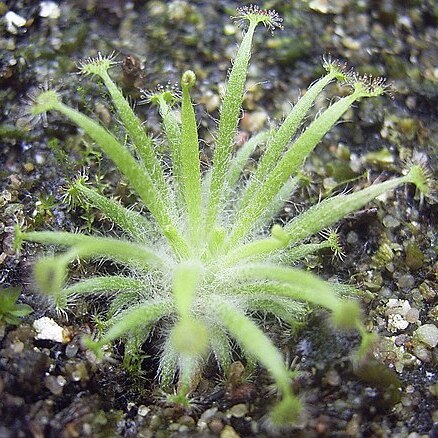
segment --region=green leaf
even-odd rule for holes
[[[18,325],[20,322],[20,317],[24,317],[33,311],[33,310],[29,305],[25,304],[17,304],[16,302],[21,292],[21,287],[12,287],[10,288],[5,288],[0,291],[0,321],[4,321],[8,324],[14,325]]]
[[[29,314],[34,311],[33,310],[32,307],[26,304],[17,304],[15,309],[10,311],[9,313],[14,316],[21,317],[27,316]]]
[[[12,288],[3,289],[0,293],[0,314],[3,308],[4,309],[8,309],[13,307],[19,297],[19,296],[21,292],[21,288],[19,287],[10,287]]]

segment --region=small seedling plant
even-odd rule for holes
[[[421,165],[412,165],[404,175],[349,194],[340,194],[321,201],[281,226],[272,222],[299,182],[299,174],[305,160],[324,136],[356,101],[382,94],[385,90],[384,80],[358,76],[338,62],[324,61],[326,74],[312,85],[276,128],[254,135],[238,151],[234,151],[254,33],[259,24],[271,30],[281,27],[281,18],[274,12],[251,6],[239,9],[235,18],[246,29],[230,69],[220,111],[211,167],[205,172],[201,171],[198,125],[190,93],[196,82],[196,74],[189,70],[182,73],[180,93],[162,87],[147,94],[147,101],[157,107],[162,121],[163,137],[167,146],[166,161],[108,72],[116,63],[112,57],[99,56],[79,63],[80,73],[102,81],[109,93],[128,140],[118,138],[97,121],[64,104],[55,90],[46,90],[34,98],[31,111],[34,116],[57,110],[82,129],[114,163],[139,197],[143,210],[139,212],[103,195],[80,178],[71,183],[66,193],[81,205],[98,209],[121,230],[118,238],[57,231],[16,231],[17,246],[24,240],[66,248],[65,252],[41,258],[35,265],[35,277],[41,291],[52,296],[57,309],[66,310],[74,300],[100,294],[106,295],[110,304],[105,318],[104,331],[97,340],[87,339],[85,344],[102,358],[103,348],[118,338],[126,339],[125,354],[136,356],[153,327],[159,323],[165,335],[159,361],[159,382],[164,389],[176,382],[176,401],[184,402],[193,390],[200,372],[209,358],[214,358],[223,374],[228,371],[236,345],[247,363],[257,362],[268,370],[278,388],[280,400],[271,410],[270,419],[278,424],[294,422],[303,405],[291,388],[291,373],[283,357],[257,319],[258,313],[269,313],[292,325],[302,320],[309,307],[318,306],[329,310],[335,327],[358,330],[362,339],[358,354],[364,354],[372,338],[361,322],[359,305],[354,299],[342,297],[343,286],[322,280],[312,273],[293,266],[309,255],[327,248],[340,252],[337,234],[331,231],[318,243],[307,243],[310,237],[323,231],[376,197],[405,183],[413,183],[423,192],[428,191],[425,173]],[[119,275],[98,275],[78,281],[68,280],[69,264],[76,260],[110,260],[123,267]],[[302,130],[304,118],[324,88],[333,81],[344,83],[348,93],[331,104]],[[256,169],[246,178],[245,166],[257,146],[264,149]]]
[[[0,289],[0,326],[4,324],[17,325],[21,324],[21,318],[24,317],[33,312],[33,310],[29,305],[16,303],[20,295],[21,291],[20,287],[12,287],[10,288],[4,288]]]

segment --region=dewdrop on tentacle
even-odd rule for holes
[[[120,63],[114,60],[117,56],[116,52],[114,51],[108,55],[103,55],[99,50],[96,57],[88,57],[81,60],[77,62],[78,73],[86,76],[91,75],[96,75],[100,76],[112,67]]]
[[[332,59],[330,55],[323,55],[323,66],[327,72],[332,74],[340,81],[352,87],[357,90],[363,90],[367,97],[375,97],[387,93],[391,91],[391,84],[387,83],[385,78],[380,76],[376,77],[368,74],[360,75],[352,68],[349,68],[347,62],[342,62],[336,59]]]
[[[329,229],[324,230],[319,233],[326,241],[330,248],[330,249],[333,253],[333,257],[337,257],[341,260],[343,260],[345,256],[342,245],[341,245],[339,233],[335,230],[329,228]]]
[[[333,74],[336,79],[344,83],[348,81],[351,75],[354,71],[352,68],[348,68],[347,62],[342,62],[337,59],[333,59],[329,53],[328,55],[323,55],[322,60],[324,69],[329,73]]]
[[[284,29],[282,24],[283,20],[275,10],[271,10],[261,9],[255,5],[249,5],[237,9],[238,14],[235,16],[231,16],[231,19],[236,22],[239,27],[244,27],[248,21],[248,24],[252,22],[261,23],[272,32],[276,29]]]
[[[138,103],[142,105],[150,103],[155,104],[159,104],[161,99],[167,104],[171,106],[180,101],[181,97],[181,93],[178,82],[173,84],[169,81],[166,85],[158,84],[155,88],[148,90],[141,90],[141,99]]]
[[[47,112],[51,111],[60,101],[61,94],[58,87],[53,87],[50,80],[48,80],[36,88],[31,88],[26,95],[26,104],[17,122],[17,126],[23,126],[24,130],[26,127],[33,127],[41,121],[44,128],[48,127]]]
[[[376,77],[366,74],[360,75],[353,70],[348,72],[348,77],[347,84],[351,85],[355,90],[360,90],[364,92],[364,96],[369,97],[376,97],[384,94],[391,91],[391,84],[387,83],[385,78],[380,76]]]
[[[405,177],[409,178],[410,182],[414,184],[419,193],[420,199],[420,205],[422,204],[425,197],[435,198],[437,194],[435,190],[433,190],[433,176],[427,164],[427,155],[414,151],[412,158],[406,161],[406,167],[404,171]]]
[[[30,107],[29,112],[31,115],[35,117],[35,120],[41,119],[44,127],[48,127],[47,113],[55,108],[59,102],[59,95],[54,89],[50,89],[45,91],[36,96],[33,102]]]

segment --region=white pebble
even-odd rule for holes
[[[385,313],[388,315],[393,314],[398,314],[404,316],[406,315],[411,308],[410,303],[406,300],[394,299],[390,298],[392,299],[389,299],[386,305],[387,309]]]
[[[53,319],[47,317],[43,317],[39,319],[34,321],[33,326],[37,333],[35,338],[43,340],[50,340],[56,342],[62,342],[62,343],[66,341],[65,336],[64,338],[63,328],[56,323]]]
[[[12,11],[8,11],[5,15],[4,17],[6,22],[6,28],[9,33],[16,35],[18,32],[17,28],[19,28],[25,26],[27,20],[19,15]]]
[[[391,332],[397,332],[397,331],[406,329],[408,327],[409,323],[402,315],[398,314],[390,314],[388,318],[388,330]]]
[[[424,324],[415,331],[415,335],[419,341],[423,342],[423,343],[432,348],[436,347],[438,343],[438,327],[433,324]]]
[[[61,12],[59,7],[55,2],[51,1],[42,1],[40,4],[40,11],[39,16],[45,18],[56,19],[60,17]]]
[[[140,405],[138,409],[138,415],[144,417],[150,412],[150,408],[144,405]]]

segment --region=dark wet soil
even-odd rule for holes
[[[110,226],[90,211],[70,211],[63,201],[62,185],[85,167],[105,192],[115,191],[126,200],[131,196],[109,162],[60,116],[48,114],[48,122],[31,120],[25,112],[28,95],[48,81],[62,91],[64,100],[115,125],[100,86],[77,77],[75,63],[82,58],[117,51],[125,66],[116,73],[127,94],[138,99],[138,88],[152,88],[159,83],[177,82],[181,72],[191,67],[201,80],[195,92],[203,137],[208,140],[218,114],[218,97],[239,33],[228,19],[240,2],[83,0],[56,2],[13,0],[0,3],[0,282],[4,287],[22,286],[21,301],[35,309],[18,328],[7,324],[0,329],[0,437],[53,437],[282,436],[438,437],[438,355],[432,339],[418,335],[423,329],[432,336],[438,324],[438,252],[436,195],[421,201],[411,187],[401,188],[342,222],[340,229],[346,256],[343,260],[333,260],[329,254],[307,261],[324,278],[335,278],[361,286],[366,327],[380,335],[370,370],[354,367],[350,359],[359,339],[353,334],[336,333],[322,312],[315,312],[300,333],[291,334],[288,328],[266,318],[265,327],[285,355],[301,371],[293,385],[308,406],[296,429],[281,431],[271,428],[265,416],[276,398],[270,378],[262,369],[256,369],[249,380],[221,380],[214,367],[209,368],[196,393],[192,409],[186,411],[167,405],[154,380],[158,333],[144,347],[145,358],[140,375],[133,375],[124,370],[121,361],[123,346],[116,344],[112,362],[96,363],[94,356],[80,345],[80,335],[94,331],[93,304],[78,305],[67,320],[56,314],[34,288],[31,267],[40,249],[28,244],[19,255],[12,246],[14,224],[25,225],[28,229],[103,230]],[[317,201],[320,191],[325,195],[349,186],[346,181],[368,174],[371,181],[401,173],[404,162],[419,154],[426,159],[433,176],[438,177],[438,32],[438,8],[434,0],[316,1],[264,1],[262,6],[276,9],[283,16],[285,29],[272,35],[258,31],[241,129],[250,133],[259,129],[267,117],[279,120],[289,105],[321,72],[321,55],[330,53],[361,71],[384,76],[393,84],[393,95],[360,103],[348,113],[348,120],[331,131],[306,165],[310,183],[292,200],[303,207]],[[62,342],[38,339],[32,323],[43,317],[53,318],[64,330]],[[158,117],[145,105],[137,108],[153,133],[160,132]],[[355,185],[369,185],[367,178],[360,177]],[[235,370],[242,370],[236,355]],[[211,154],[206,144],[205,159]],[[293,206],[284,215],[294,214]]]

